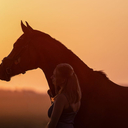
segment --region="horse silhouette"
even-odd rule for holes
[[[57,64],[62,63],[69,63],[74,69],[78,77],[82,92],[81,107],[75,119],[75,125],[74,123],[75,128],[128,128],[128,88],[116,84],[109,79],[103,72],[99,71],[95,71],[87,66],[81,59],[70,50],[61,43],[47,34],[37,30],[34,30],[26,21],[26,27],[21,20],[21,26],[23,33],[14,44],[13,48],[10,54],[2,60],[0,67],[0,80],[10,81],[11,77],[23,73],[23,75],[26,71],[38,68],[42,69],[44,73],[47,80],[49,86],[54,96],[55,94],[54,87],[52,83],[51,78],[53,71]]]

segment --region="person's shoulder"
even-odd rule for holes
[[[56,101],[62,102],[66,102],[67,100],[64,94],[62,93],[60,94],[58,94],[55,100]]]
[[[59,93],[61,94],[58,94],[56,98],[59,99],[66,100],[66,96],[62,93]]]

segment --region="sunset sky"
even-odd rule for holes
[[[74,52],[77,55],[91,68],[95,70],[103,70],[107,75],[109,79],[118,84],[124,85],[128,85],[128,0],[65,0],[0,0],[0,61],[9,54],[12,49],[14,43],[19,37],[22,33],[20,23],[21,20],[30,22],[29,23],[33,28],[47,33],[61,42]],[[39,69],[35,70],[29,71],[26,74],[13,77],[10,82],[0,81],[0,88],[5,89],[19,90],[22,89],[31,89],[40,92],[45,92],[48,88],[47,82],[42,71]]]

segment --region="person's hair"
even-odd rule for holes
[[[76,102],[80,101],[81,97],[81,90],[79,84],[79,82],[77,76],[74,71],[73,67],[70,65],[66,63],[62,63],[58,65],[57,65],[56,69],[60,74],[60,75],[66,79],[65,85],[61,87],[61,88],[58,92],[58,94],[63,93],[65,94],[68,99],[68,100],[70,104],[73,103],[78,103]]]

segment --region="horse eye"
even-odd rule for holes
[[[21,60],[21,58],[18,58],[18,59],[14,61],[15,65],[19,64]]]
[[[6,72],[7,74],[11,74],[11,68],[6,68]]]

